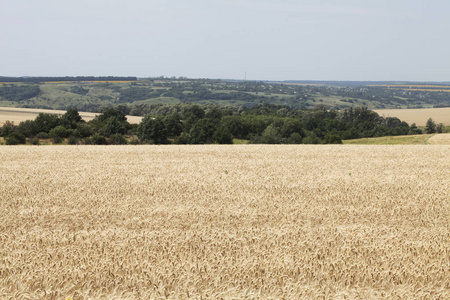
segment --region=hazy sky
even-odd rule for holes
[[[446,0],[257,0],[105,0],[0,0],[0,75],[11,76],[119,75],[144,77],[165,76],[183,76],[195,78],[221,78],[246,79],[289,80],[395,80],[450,81],[450,1]]]

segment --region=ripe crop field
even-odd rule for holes
[[[450,107],[443,108],[434,108],[412,109],[387,109],[373,110],[381,116],[386,117],[396,117],[403,121],[407,122],[409,124],[416,123],[417,126],[425,126],[428,119],[431,118],[437,123],[442,123],[445,125],[450,125]]]
[[[298,299],[395,298],[450,299],[450,145],[373,146],[359,145],[228,145],[197,146],[0,146],[0,299],[47,299],[206,299]]]

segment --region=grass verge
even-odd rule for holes
[[[419,145],[428,144],[427,141],[435,134],[425,134],[423,135],[417,135],[395,136],[390,136],[371,138],[365,138],[349,140],[343,140],[343,144],[351,144],[374,145]]]

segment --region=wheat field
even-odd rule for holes
[[[395,298],[400,299],[450,299],[450,145],[383,146],[347,145],[203,145],[199,146],[22,146],[0,147],[0,299],[347,299]]]
[[[410,109],[383,109],[373,110],[381,116],[386,117],[396,117],[403,121],[407,122],[410,125],[415,122],[417,126],[425,126],[428,119],[431,117],[436,124],[441,123],[445,125],[450,125],[450,107],[445,107],[443,108],[432,108]]]

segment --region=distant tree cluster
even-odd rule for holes
[[[31,144],[39,144],[41,139],[50,140],[56,144],[61,143],[65,138],[69,144],[126,144],[125,134],[133,135],[137,126],[129,123],[124,115],[121,111],[114,109],[108,109],[89,122],[85,122],[80,116],[78,112],[75,108],[70,108],[65,114],[60,117],[55,114],[40,113],[34,120],[29,120],[21,122],[17,126],[7,121],[0,129],[0,136],[4,137],[7,144],[24,144],[27,137]]]
[[[215,106],[202,106],[195,104],[181,104],[170,106],[162,106],[159,114],[147,114],[139,124],[130,124],[126,119],[127,105],[104,109],[97,117],[88,122],[84,122],[75,108],[70,108],[61,118],[54,114],[41,113],[35,119],[22,122],[16,126],[8,122],[0,130],[0,136],[4,137],[7,144],[25,143],[27,137],[32,144],[39,143],[39,139],[50,139],[55,143],[61,143],[65,138],[69,144],[124,144],[128,143],[171,144],[232,144],[234,139],[242,139],[252,143],[275,144],[330,144],[341,143],[345,139],[351,139],[395,135],[418,134],[423,133],[414,124],[410,126],[397,118],[385,118],[364,107],[349,108],[342,111],[328,110],[324,106],[309,110],[303,110],[273,105],[263,105],[251,108],[231,109]]]
[[[442,133],[444,128],[444,127],[443,123],[436,124],[432,118],[429,118],[427,121],[425,128],[425,133],[429,134],[436,133]]]
[[[128,88],[119,90],[119,102],[132,102],[147,99],[160,97],[162,91],[158,92],[158,90],[150,89],[152,88],[140,87],[132,87]]]
[[[0,89],[0,97],[5,98],[6,100],[18,102],[38,96],[41,92],[39,86],[31,85],[12,85],[10,86],[1,86]]]
[[[72,93],[78,94],[81,95],[87,95],[89,93],[89,89],[88,88],[84,88],[81,86],[73,86],[68,90]]]

